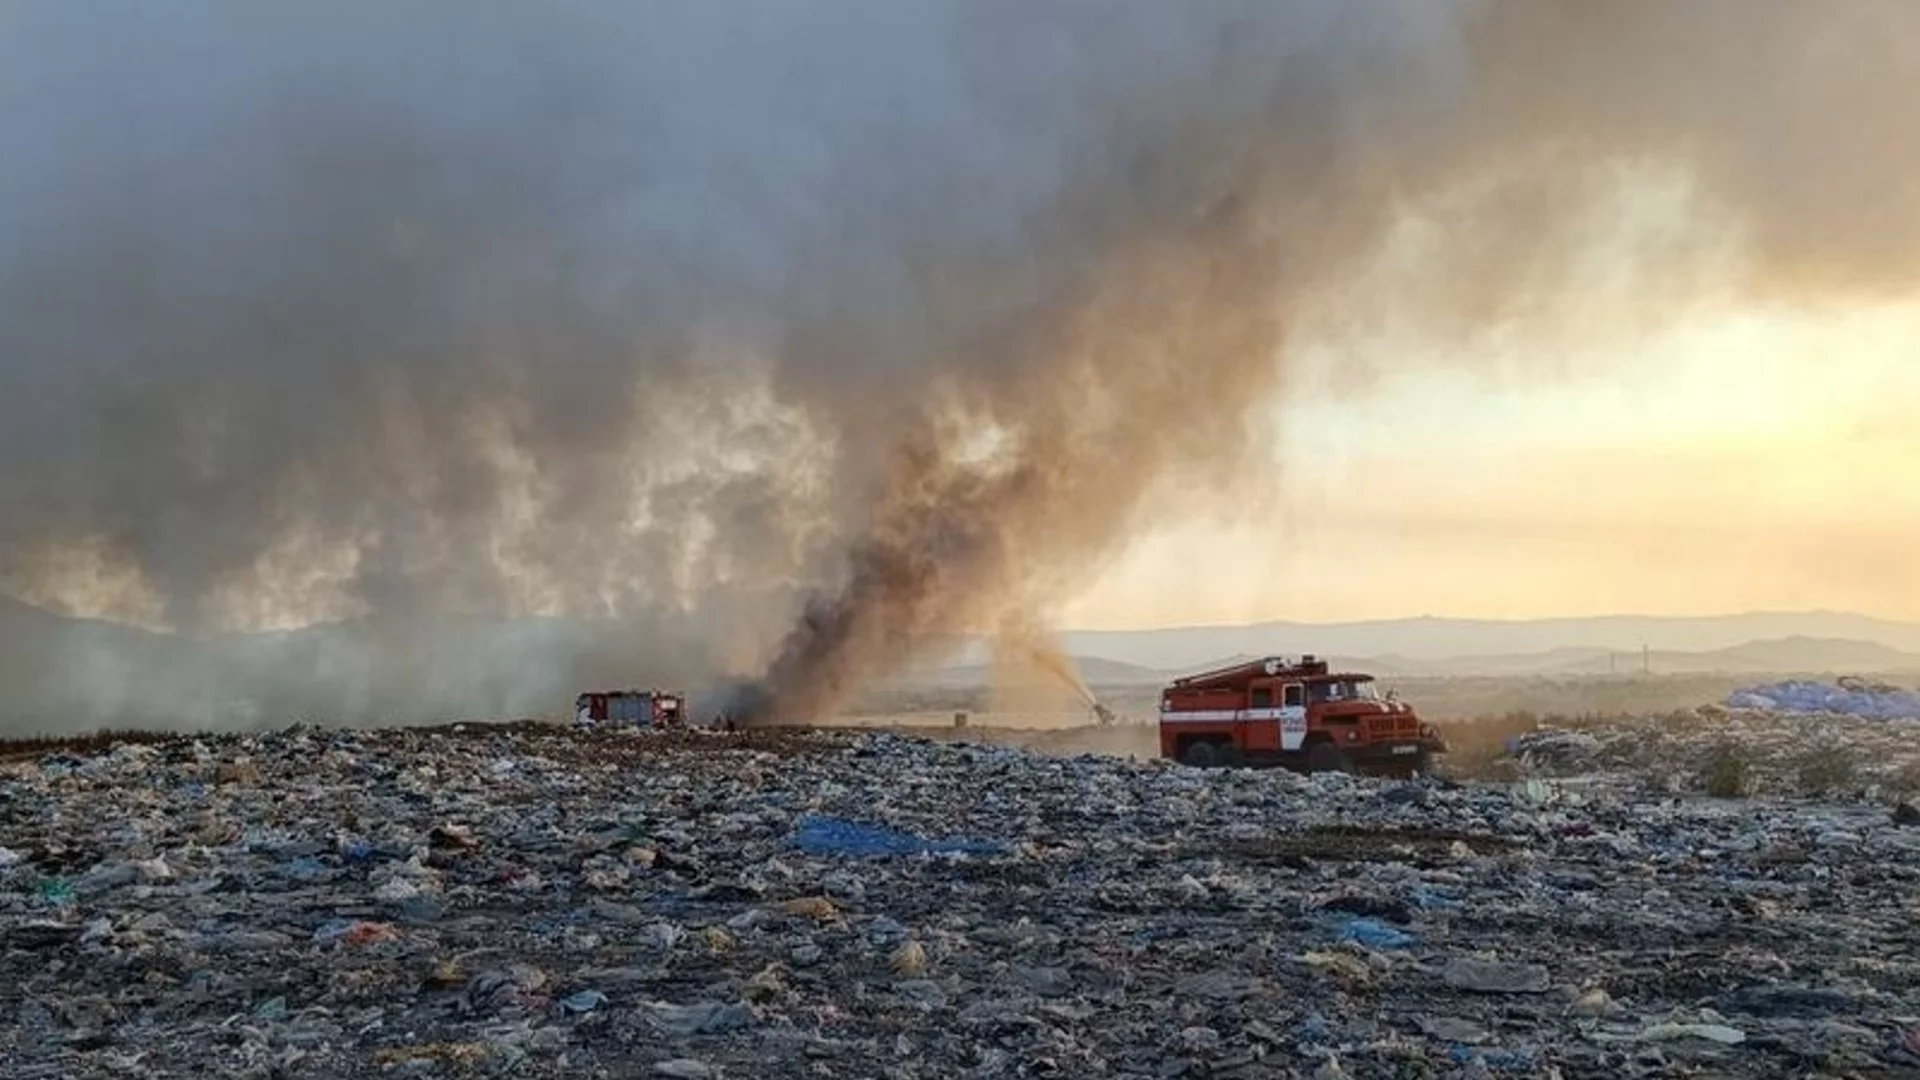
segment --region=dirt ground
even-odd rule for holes
[[[956,726],[953,713],[924,711],[846,717],[833,726],[889,730],[951,741],[983,741],[1005,743],[1061,756],[1092,754],[1120,757],[1151,757],[1158,753],[1157,726],[1141,722],[1130,722],[1107,726],[1089,724],[1083,714],[1022,714],[968,713],[965,726]]]
[[[1718,702],[1733,690],[1756,680],[1731,676],[1670,675],[1554,678],[1528,677],[1417,678],[1381,680],[1442,729],[1452,751],[1438,764],[1441,771],[1462,778],[1481,776],[1500,764],[1508,738],[1542,725],[1683,713]],[[990,694],[962,689],[874,694],[835,725],[890,729],[949,740],[1005,742],[1064,757],[1083,753],[1142,758],[1156,756],[1158,688],[1149,686],[1094,687],[1095,694],[1124,721],[1108,728],[1091,724],[1086,711],[1069,706],[1015,713],[995,710]],[[964,726],[956,726],[956,715],[964,715]]]
[[[1748,680],[1714,676],[1621,676],[1556,679],[1508,677],[1382,680],[1442,729],[1453,750],[1440,764],[1441,770],[1462,777],[1478,776],[1498,763],[1507,738],[1546,722],[1558,724],[1682,712],[1715,702]],[[897,730],[952,741],[987,741],[1007,743],[1061,756],[1085,754],[1141,758],[1156,756],[1158,687],[1137,686],[1093,686],[1096,696],[1122,719],[1112,727],[1093,724],[1089,711],[1065,694],[1016,696],[1020,711],[1001,707],[1007,699],[986,690],[883,691],[870,694],[831,726]],[[0,756],[31,756],[54,748],[87,749],[92,744],[158,738],[158,733],[114,733],[0,742]]]
[[[1556,677],[1532,676],[1486,676],[1382,678],[1379,684],[1415,706],[1426,719],[1443,723],[1525,712],[1571,716],[1621,716],[1663,713],[1720,701],[1740,687],[1786,676],[1621,674]],[[868,693],[848,711],[855,722],[911,716],[936,724],[951,723],[952,713],[965,711],[985,725],[988,714],[1008,711],[995,706],[993,692],[983,688],[882,689]],[[1159,687],[1151,685],[1094,685],[1092,691],[1121,717],[1146,721],[1156,716]],[[1035,709],[1033,718],[999,726],[1037,727],[1079,724],[1086,719],[1086,711],[1059,695],[1051,709]],[[1902,686],[1914,681],[1911,675],[1891,679]],[[1829,678],[1813,672],[1810,678]]]

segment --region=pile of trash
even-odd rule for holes
[[[1558,729],[1549,727],[1509,738],[1506,751],[1530,771],[1583,772],[1595,768],[1606,744],[1590,731]]]
[[[1733,763],[1746,775],[1739,793],[1873,802],[1920,797],[1920,732],[1910,727],[1834,714],[1707,710],[1666,715],[1591,720],[1564,727],[1548,725],[1507,739],[1506,755],[1521,777],[1591,777],[1597,774],[1650,794],[1703,794],[1713,786],[1715,773]]]
[[[1731,709],[1800,714],[1833,714],[1880,720],[1920,720],[1920,692],[1855,677],[1843,677],[1833,684],[1806,680],[1793,680],[1738,690],[1728,696],[1724,704]]]
[[[1912,900],[1920,880],[1920,831],[1875,804],[1623,798],[1601,787],[1579,801],[1522,798],[1503,787],[1219,770],[860,733],[635,733],[473,727],[435,732],[313,730],[34,753],[0,765],[0,1059],[10,1080],[83,1076],[306,1077],[630,1076],[772,1078],[1463,1076],[1889,1075],[1920,1070],[1920,961]]]

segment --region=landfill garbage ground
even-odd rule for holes
[[[965,1077],[1920,1076],[1920,818],[1888,788],[1911,725],[1737,714],[1648,745],[1657,726],[1532,732],[1514,741],[1514,776],[1496,782],[1404,781],[1218,769],[873,732],[641,733],[524,725],[378,731],[299,729],[249,736],[164,736],[13,748],[0,774],[0,1077]],[[1810,798],[1773,759],[1814,732],[1861,740],[1874,765]],[[1727,745],[1750,747],[1761,783],[1737,799],[1704,795]]]

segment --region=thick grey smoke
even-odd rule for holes
[[[811,718],[926,643],[1043,611],[1086,581],[1144,516],[1229,508],[1259,497],[1257,411],[1280,392],[1286,330],[1296,311],[1340,312],[1343,287],[1376,265],[1408,220],[1438,227],[1395,317],[1477,326],[1553,304],[1591,244],[1578,228],[1633,169],[1684,177],[1714,227],[1674,243],[1731,242],[1738,266],[1696,286],[1791,298],[1912,289],[1920,257],[1919,146],[1905,131],[1920,82],[1920,7],[1887,2],[1509,3],[1431,0],[633,4],[72,4],[47,0],[0,12],[0,567],[0,590],[40,605],[164,626],[177,656],[142,667],[89,638],[21,671],[37,710],[93,721],[212,717],[236,697],[345,716],[528,710],[570,694],[575,677],[689,680],[723,672],[757,675],[766,713]],[[235,643],[218,634],[344,620],[325,632]]]

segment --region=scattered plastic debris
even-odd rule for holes
[[[1688,1039],[1700,1039],[1728,1046],[1740,1045],[1746,1041],[1746,1034],[1738,1029],[1718,1024],[1694,1023],[1668,1023],[1651,1026],[1639,1034],[1640,1041],[1655,1042],[1664,1042]]]
[[[1724,702],[1728,708],[1804,714],[1836,714],[1876,720],[1920,720],[1920,693],[1885,684],[1847,678],[1833,684],[1802,680],[1788,681],[1742,689],[1730,694]]]
[[[1370,918],[1354,918],[1346,921],[1339,929],[1340,937],[1371,949],[1405,949],[1417,945],[1417,939],[1412,935]]]
[[[1636,788],[1645,795],[1697,794],[1826,797],[1875,789],[1897,795],[1920,791],[1920,741],[1912,725],[1831,713],[1789,713],[1709,707],[1699,713],[1583,722],[1577,731],[1549,727],[1507,739],[1508,760],[1522,775],[1507,787],[1514,805],[1528,810],[1579,809],[1606,788]]]
[[[868,857],[922,854],[1004,854],[1008,849],[1007,845],[996,841],[964,838],[929,840],[898,830],[834,818],[808,817],[799,823],[796,843],[800,849],[810,854],[829,854]]]
[[[1555,729],[1545,729],[1514,736],[1507,741],[1508,753],[1530,766],[1552,766],[1561,769],[1576,769],[1586,767],[1594,761],[1602,747],[1600,740],[1586,732]]]
[[[1842,1062],[1861,1075],[1902,1075],[1920,1065],[1920,956],[1913,947],[1911,892],[1920,875],[1920,830],[1894,825],[1895,801],[1874,796],[1735,800],[1676,799],[1659,786],[1660,770],[1686,771],[1697,748],[1734,740],[1776,784],[1791,781],[1794,748],[1842,730],[1863,748],[1870,776],[1901,767],[1898,724],[1742,712],[1693,728],[1596,726],[1576,755],[1534,755],[1535,769],[1587,768],[1542,785],[1554,798],[1516,798],[1511,787],[1211,771],[861,733],[644,733],[468,725],[464,731],[292,731],[156,740],[141,754],[53,754],[1,763],[0,981],[9,991],[0,1045],[9,1078],[115,1075],[812,1077],[1215,1076],[1665,1076],[1684,1058],[1718,1076],[1777,1077],[1784,1061]]]
[[[1455,957],[1448,962],[1442,972],[1442,978],[1450,987],[1482,993],[1516,994],[1545,992],[1551,985],[1550,974],[1544,966],[1532,964],[1516,964],[1487,961],[1469,957]]]
[[[1461,1046],[1453,1049],[1449,1055],[1454,1062],[1465,1065],[1478,1064],[1492,1071],[1530,1071],[1536,1068],[1536,1060],[1534,1054],[1496,1049]]]

